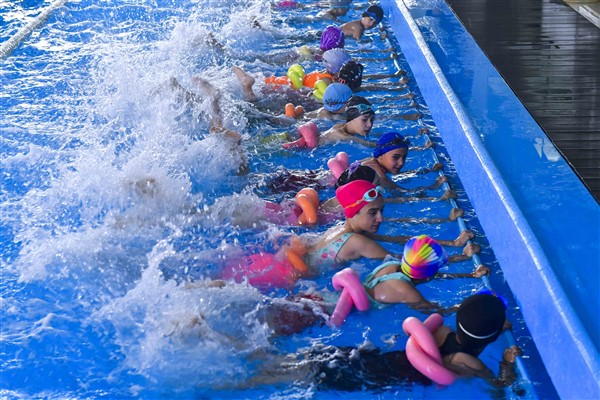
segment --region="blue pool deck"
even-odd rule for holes
[[[507,280],[516,298],[548,372],[561,399],[600,399],[600,316],[598,312],[600,301],[600,207],[591,193],[485,55],[473,38],[463,27],[447,3],[441,0],[383,0],[392,27],[464,186]]]

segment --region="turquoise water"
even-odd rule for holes
[[[230,66],[242,65],[251,72],[271,71],[281,74],[288,68],[253,60],[253,52],[284,50],[305,42],[292,38],[300,30],[263,2],[148,2],[116,1],[99,4],[83,1],[61,8],[2,64],[1,172],[0,185],[2,288],[2,395],[11,398],[199,398],[329,398],[348,394],[317,391],[304,385],[270,386],[241,391],[230,388],[254,375],[253,354],[289,352],[316,343],[354,345],[369,342],[389,350],[404,347],[401,322],[407,315],[420,315],[402,306],[352,315],[341,331],[323,325],[290,337],[273,338],[271,330],[258,319],[268,297],[245,285],[231,285],[222,289],[204,287],[201,282],[216,275],[228,256],[277,247],[293,233],[305,233],[306,229],[277,226],[250,218],[240,225],[239,214],[247,218],[263,197],[274,201],[294,195],[266,191],[261,183],[280,165],[290,169],[319,169],[337,151],[346,150],[353,160],[369,155],[363,147],[346,144],[293,153],[281,150],[278,142],[263,143],[269,134],[295,130],[248,119],[248,108]],[[372,140],[392,128],[412,136],[418,127],[428,126],[437,149],[410,153],[406,170],[433,165],[435,154],[444,164],[468,227],[477,233],[482,248],[481,260],[492,269],[491,285],[510,299],[511,295],[417,88],[414,81],[409,84],[425,118],[411,123],[400,118],[410,104],[385,102],[388,91],[366,93],[378,110]],[[208,134],[208,101],[189,107],[167,84],[172,76],[194,91],[191,76],[200,74],[222,90],[225,126],[243,133],[252,173],[242,178],[234,174],[238,160],[226,147]],[[433,387],[384,388],[377,397],[450,398],[535,397],[535,393],[518,391],[527,383],[517,384],[515,391],[493,391],[480,381],[465,381],[444,389]],[[534,383],[554,395],[514,300],[509,308],[517,342],[525,351],[525,364]],[[484,286],[479,280],[437,282],[421,289],[426,296],[449,307]],[[433,224],[388,223],[381,227],[381,234],[426,234],[449,239],[459,235],[457,223]],[[420,202],[386,207],[387,217],[446,217],[452,207],[445,202]],[[1,32],[3,42],[46,3],[2,4],[0,14],[9,28]],[[395,71],[395,64],[382,53],[373,53],[382,60],[365,62],[366,73]],[[495,371],[505,342],[504,338],[484,352],[482,359]],[[313,282],[301,282],[296,291],[332,291],[328,275]],[[348,43],[348,48],[386,49],[388,45],[376,31],[365,44]],[[410,188],[433,183],[435,174],[409,176],[402,184]],[[208,31],[225,44],[225,50],[216,49],[205,42]],[[365,275],[377,263],[356,261],[351,266]],[[301,32],[320,31],[328,22],[303,23]],[[451,266],[453,271],[472,271],[472,261]],[[266,30],[252,29],[250,21],[257,17]],[[352,393],[352,398],[373,398],[373,392]],[[320,192],[322,200],[333,195],[331,187]],[[424,145],[425,137],[412,137],[414,144]],[[392,251],[399,252],[399,246],[386,244]],[[439,197],[443,188],[428,193]],[[400,59],[401,68],[411,69]],[[307,70],[318,65],[305,63]]]

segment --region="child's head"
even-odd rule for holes
[[[404,136],[397,132],[388,132],[381,136],[377,143],[372,156],[377,160],[378,164],[387,172],[393,174],[398,174],[403,167],[405,163],[410,142]]]
[[[362,180],[373,183],[373,185],[377,186],[379,182],[379,177],[374,169],[370,167],[361,164],[360,161],[356,161],[349,166],[339,177],[336,181],[334,186],[336,189],[349,183],[356,180]]]
[[[368,135],[373,125],[374,115],[374,111],[369,101],[363,97],[359,96],[352,96],[346,104],[346,129],[352,133],[364,136]]]
[[[448,260],[448,256],[445,250],[433,239],[425,235],[421,235],[411,238],[405,245],[402,259],[401,268],[403,273],[413,279],[426,279],[436,274],[438,270],[446,265]]]
[[[349,60],[342,65],[337,76],[335,80],[340,83],[343,83],[347,85],[354,91],[358,90],[362,83],[363,65],[353,60]]]
[[[353,226],[359,230],[373,233],[377,232],[379,226],[383,220],[383,200],[382,196],[383,190],[379,185],[377,187],[370,182],[362,180],[356,180],[339,187],[336,191],[336,197],[343,208],[347,219],[352,221]]]
[[[463,345],[476,351],[482,351],[485,346],[495,341],[502,332],[506,318],[506,307],[503,301],[499,297],[489,293],[483,293],[470,296],[462,302],[456,314],[456,332],[458,341]]]
[[[326,110],[332,113],[338,113],[343,112],[345,105],[352,95],[352,91],[347,85],[339,83],[331,83],[326,89],[323,95],[323,102],[325,110]]]
[[[374,27],[382,21],[383,17],[383,11],[381,7],[377,5],[373,5],[369,7],[363,12],[361,20],[360,19],[361,23],[365,29],[370,29]]]
[[[322,58],[323,63],[327,71],[332,74],[338,74],[344,65],[352,59],[350,55],[344,49],[340,48],[334,48],[323,53]]]
[[[344,35],[341,29],[335,26],[328,26],[323,32],[321,36],[320,47],[321,50],[324,51],[330,50],[336,48],[344,48]]]
[[[336,16],[343,16],[347,14],[351,1],[352,0],[331,0],[329,1],[330,7],[330,13]]]

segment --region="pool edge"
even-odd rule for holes
[[[589,336],[568,301],[538,241],[490,158],[462,105],[452,90],[406,7],[400,0],[382,2],[388,15],[393,30],[434,119],[437,127],[489,240],[513,292],[521,306],[521,310],[549,374],[561,398],[598,398],[600,394],[598,356]],[[580,355],[566,360],[563,354]],[[514,254],[522,254],[519,260],[515,260]],[[549,326],[548,321],[555,321],[555,326]],[[495,224],[496,220],[502,220],[504,224]]]

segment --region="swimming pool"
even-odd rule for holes
[[[253,193],[231,196],[245,187],[260,184],[262,177],[280,164],[301,169],[322,167],[332,148],[290,154],[261,139],[282,130],[247,120],[230,65],[243,62],[253,72],[274,69],[264,63],[248,61],[246,52],[288,48],[276,35],[249,27],[253,15],[282,35],[290,32],[266,3],[174,2],[121,1],[98,5],[91,2],[70,3],[54,12],[48,22],[10,56],[3,65],[2,178],[2,390],[5,397],[150,398],[162,397],[267,398],[309,396],[322,399],[339,393],[316,393],[305,387],[271,387],[242,391],[213,389],[223,383],[242,381],[252,374],[253,366],[246,358],[258,350],[295,350],[315,341],[354,345],[368,340],[386,348],[403,347],[400,323],[411,312],[400,306],[353,317],[341,331],[319,326],[302,335],[271,341],[269,329],[254,318],[264,297],[250,287],[219,289],[182,285],[185,280],[197,280],[213,273],[221,255],[236,248],[271,246],[290,232],[286,227],[234,226],[231,205],[247,206],[257,199]],[[234,161],[220,144],[206,137],[206,104],[192,110],[162,86],[172,75],[185,81],[194,73],[202,73],[223,90],[228,125],[246,134],[253,174],[245,179],[232,175]],[[374,138],[391,128],[409,131],[426,123],[432,130],[431,137],[438,145],[434,154],[446,163],[451,186],[459,192],[458,204],[465,209],[467,227],[476,231],[483,246],[482,261],[493,268],[492,286],[511,299],[510,291],[466,197],[450,159],[413,81],[410,87],[415,92],[425,119],[416,123],[399,120],[405,109],[375,103],[379,110]],[[511,310],[517,341],[526,351],[525,365],[543,398],[556,397],[513,299]],[[409,393],[412,397],[445,398],[469,393],[472,398],[490,397],[489,389],[481,382],[462,382],[450,388],[392,388],[376,395],[386,399]],[[450,305],[483,286],[479,281],[424,287],[424,294]],[[387,215],[445,216],[451,205],[439,202],[396,205],[386,210]],[[2,16],[12,29],[3,32],[2,41],[14,33],[26,15],[37,15],[43,3],[33,2],[2,8]],[[385,233],[420,234],[424,229],[441,237],[455,237],[459,229],[456,224],[439,225],[389,224]],[[424,167],[433,163],[433,152],[413,153],[407,167]],[[382,55],[382,61],[365,63],[367,71],[394,71],[396,64]],[[227,41],[226,51],[220,51],[203,41],[208,31]],[[503,342],[483,354],[486,364],[496,366]],[[353,159],[364,156],[362,148],[340,144],[332,150],[347,150]],[[406,186],[432,183],[430,175],[410,178]],[[373,34],[374,42],[364,46],[383,49],[388,44]],[[364,274],[376,264],[365,262],[352,265]],[[525,380],[523,397],[537,397]],[[327,23],[309,23],[305,29],[320,30]],[[240,348],[233,346],[229,337],[245,338]],[[473,263],[463,263],[456,268],[470,272]],[[201,315],[208,325],[189,323]],[[352,393],[359,398],[372,398],[372,393]],[[270,200],[280,199],[283,194],[268,194]],[[410,72],[410,67],[400,58],[399,65]],[[414,138],[415,143],[423,145],[424,137]],[[326,287],[326,278],[316,283]],[[516,398],[519,393],[502,393]]]

